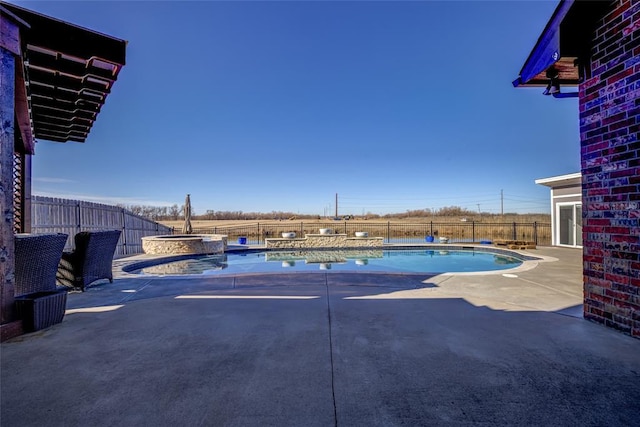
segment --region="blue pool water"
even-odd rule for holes
[[[275,272],[342,271],[426,273],[494,271],[513,268],[522,264],[522,260],[508,254],[474,250],[448,250],[443,248],[436,250],[390,250],[384,249],[300,251],[267,251],[184,257],[156,265],[134,264],[125,269],[128,273],[159,275],[206,275]]]

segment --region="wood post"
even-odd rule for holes
[[[13,320],[14,312],[15,258],[14,245],[13,170],[13,160],[15,143],[14,134],[15,78],[15,58],[12,52],[0,45],[0,212],[1,216],[0,243],[0,323],[4,324]],[[2,24],[8,24],[4,18]]]
[[[4,12],[0,14],[0,342],[23,333],[22,322],[15,319],[14,299],[15,281],[15,252],[14,229],[14,186],[13,174],[16,145],[15,130],[17,69],[21,55],[20,34],[20,25],[26,25],[18,19]]]

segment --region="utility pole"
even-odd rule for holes
[[[335,196],[335,218],[338,218],[338,193],[336,193]]]
[[[503,202],[504,200],[503,195],[503,191],[501,188],[501,213],[502,217],[504,215]]]

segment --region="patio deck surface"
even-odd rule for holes
[[[640,425],[640,340],[582,319],[581,250],[543,247],[526,253],[556,258],[506,277],[501,274],[436,276],[339,273],[305,273],[196,278],[121,278],[69,295],[67,314],[62,324],[1,343],[1,426],[133,425],[138,426],[248,426],[545,425]]]

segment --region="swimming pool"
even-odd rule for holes
[[[505,270],[520,266],[526,257],[520,257],[515,253],[481,250],[472,248],[458,249],[444,247],[435,249],[379,249],[357,250],[308,250],[286,251],[251,251],[213,255],[190,256],[174,257],[170,260],[158,261],[155,265],[150,261],[134,263],[124,268],[124,272],[140,275],[209,275],[255,273],[280,273],[322,271],[392,272],[401,273],[451,273]]]

